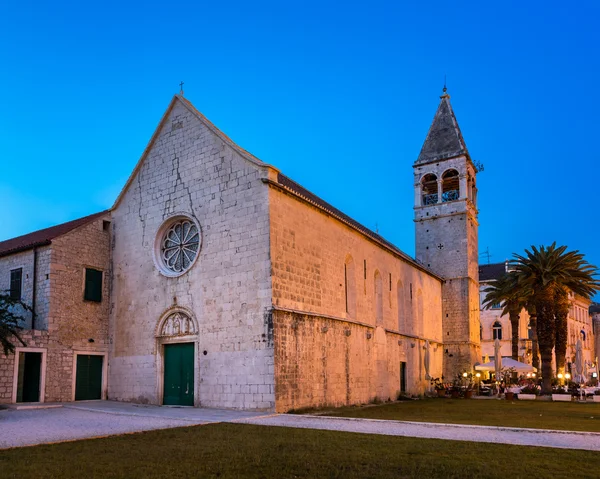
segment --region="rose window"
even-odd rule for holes
[[[198,254],[200,247],[200,233],[197,225],[189,219],[180,219],[173,223],[164,231],[160,245],[160,256],[161,262],[167,273],[171,275],[177,275],[181,274],[190,268],[194,262]]]

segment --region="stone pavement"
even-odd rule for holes
[[[0,449],[5,448],[66,441],[151,430],[229,421],[260,416],[265,413],[199,408],[179,407],[164,407],[104,401],[88,401],[90,402],[63,403],[61,407],[54,407],[46,409],[8,409],[0,410]]]
[[[579,432],[431,423],[295,415],[185,407],[164,407],[104,401],[91,401],[87,402],[67,403],[50,409],[0,410],[0,449],[5,448],[66,441],[151,430],[222,422],[341,431],[398,436],[550,447],[600,451],[600,433]]]

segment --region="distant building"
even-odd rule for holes
[[[482,356],[481,362],[486,355],[491,358],[494,354],[494,344],[496,338],[500,339],[502,357],[512,357],[512,329],[508,315],[502,315],[503,305],[499,303],[494,305],[489,309],[484,309],[483,304],[486,294],[482,292],[508,271],[508,262],[479,266],[480,295],[481,347]],[[574,361],[577,339],[582,340],[584,358],[591,366],[597,356],[596,333],[592,324],[592,317],[589,313],[591,301],[569,292],[571,304],[568,317],[568,338],[566,358],[567,366]],[[523,309],[520,314],[519,327],[519,361],[532,364],[532,335],[527,311]],[[596,328],[600,327],[600,314],[596,313],[598,317]]]

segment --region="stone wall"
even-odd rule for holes
[[[476,171],[472,163],[464,155],[455,158],[424,164],[414,165],[416,258],[446,280],[443,289],[443,334],[445,346],[444,375],[449,378],[466,371],[471,371],[474,363],[481,360],[479,333],[478,231],[475,182]],[[444,173],[451,169],[457,170],[459,179],[459,196],[456,200],[441,202],[442,180]],[[438,204],[423,204],[421,182],[425,174],[434,174],[438,180]]]
[[[108,330],[110,233],[104,230],[104,219],[109,219],[108,214],[53,240],[51,245],[37,248],[35,329],[31,330],[31,315],[29,314],[22,336],[26,344],[14,343],[20,348],[41,348],[46,355],[45,384],[44,401],[71,401],[73,397],[74,350],[102,352],[107,350]],[[23,301],[31,305],[33,286],[33,249],[24,252],[0,258],[0,278],[4,281],[10,270],[19,267],[23,267]],[[104,274],[103,301],[99,303],[83,301],[85,267],[102,270]],[[0,354],[0,402],[11,402],[13,394],[14,368],[15,354],[5,356]]]
[[[48,345],[46,397],[50,401],[69,401],[73,399],[74,351],[108,352],[108,316],[110,301],[110,228],[105,228],[105,221],[111,220],[108,214],[53,240],[51,245],[50,278],[50,319],[48,327]],[[85,273],[86,267],[103,271],[102,302],[84,301]]]
[[[175,307],[186,307],[198,325],[198,334],[185,340],[196,343],[196,406],[254,409],[272,409],[274,404],[273,357],[269,247],[268,189],[260,180],[268,175],[268,168],[257,160],[251,161],[203,118],[177,98],[158,130],[145,155],[113,212],[113,277],[110,330],[112,344],[109,386],[109,398],[119,400],[160,404],[163,377],[162,362],[163,347],[156,334],[159,319]],[[152,256],[160,226],[178,213],[196,219],[201,229],[202,241],[199,257],[190,270],[178,277],[167,277],[159,271]]]
[[[275,341],[275,375],[277,410],[332,404],[349,404],[368,401],[376,397],[382,399],[395,398],[399,389],[399,361],[407,362],[409,380],[407,387],[409,393],[423,393],[429,384],[425,381],[423,361],[414,356],[426,339],[439,344],[442,340],[441,295],[441,281],[366,237],[347,225],[274,185],[270,191],[271,246]],[[432,362],[431,375],[441,376],[441,346],[439,364]]]
[[[0,404],[4,403],[7,404],[13,402],[14,375],[15,369],[15,360],[18,353],[18,349],[16,354],[10,354],[6,356],[0,350]],[[21,333],[21,337],[29,348],[41,348],[48,352],[48,332],[37,330],[26,330]],[[18,343],[15,344],[19,349],[22,345]],[[46,400],[53,400],[46,395]],[[46,374],[49,372],[46,369]]]
[[[15,269],[22,268],[22,301],[26,304],[32,307],[34,279],[33,281],[34,261],[34,255],[37,263],[35,270],[37,277],[35,283],[36,292],[35,317],[35,328],[43,330],[48,328],[49,292],[49,276],[50,248],[46,246],[36,248],[35,253],[33,249],[0,258],[0,290],[7,293],[10,288],[10,271]],[[26,320],[21,326],[25,329],[31,329],[32,323],[32,313],[27,311],[22,313]]]
[[[431,386],[425,375],[425,341],[401,335],[379,327],[315,315],[276,310],[274,316],[276,399],[276,411],[281,412],[310,407],[337,406],[368,403],[376,399],[383,400],[396,399],[400,391],[400,363],[407,363],[406,394],[421,394]],[[438,343],[430,343],[430,372],[432,376],[439,376],[442,368],[442,346]]]

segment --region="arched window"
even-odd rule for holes
[[[345,310],[349,318],[356,318],[356,288],[355,265],[352,257],[348,255],[345,261],[344,267],[345,301]]]
[[[400,281],[398,281],[397,286],[397,303],[398,325],[398,329],[401,333],[405,333],[406,329],[407,319],[405,313],[405,300],[404,296],[403,283]]]
[[[425,206],[435,204],[438,202],[438,186],[437,179],[436,175],[432,174],[426,174],[422,179],[421,183],[422,193],[422,205]]]
[[[502,327],[501,322],[497,321],[493,323],[492,331],[493,333],[493,338],[494,340],[499,339],[497,340],[502,340]]]
[[[442,202],[453,201],[459,199],[460,195],[459,180],[459,174],[457,170],[452,169],[445,172],[442,176]]]
[[[381,274],[377,271],[375,271],[374,279],[375,293],[376,320],[376,325],[381,326],[383,325],[383,286]]]

